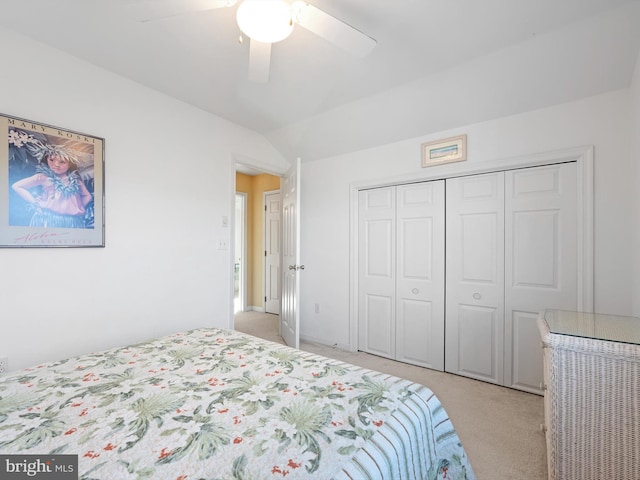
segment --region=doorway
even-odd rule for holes
[[[272,287],[265,287],[267,274],[275,275],[281,268],[280,249],[269,244],[280,240],[280,224],[275,225],[273,233],[268,233],[265,225],[269,216],[267,210],[275,208],[280,209],[279,205],[270,204],[265,201],[269,193],[279,193],[280,177],[251,167],[235,164],[234,220],[232,265],[233,275],[233,292],[234,312],[232,325],[241,317],[263,318],[266,316],[254,315],[255,311],[263,314],[273,309],[267,309],[267,297],[279,303],[279,295],[274,298],[274,292],[279,290],[279,282],[271,282]],[[268,265],[266,252],[275,253],[276,257],[270,259]],[[274,335],[279,335],[279,329],[275,330]],[[244,209],[240,205],[240,201],[244,201]],[[274,317],[279,318],[277,310]],[[243,200],[238,199],[241,195]]]

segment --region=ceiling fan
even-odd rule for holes
[[[299,25],[344,50],[361,58],[367,55],[376,46],[376,40],[322,10],[302,0],[297,0],[292,3],[282,0],[137,0],[128,5],[131,16],[142,23],[189,13],[215,9],[232,7],[239,3],[236,14],[236,18],[239,28],[250,40],[249,81],[261,83],[268,83],[271,52],[271,45],[287,38],[291,33],[295,25]]]

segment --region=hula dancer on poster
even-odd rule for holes
[[[65,228],[92,228],[86,225],[85,216],[87,206],[92,200],[92,195],[88,190],[77,171],[81,163],[77,156],[64,146],[47,144],[36,141],[28,145],[29,153],[39,161],[35,169],[35,174],[17,181],[11,185],[15,193],[28,203],[33,212],[28,226],[34,227]]]

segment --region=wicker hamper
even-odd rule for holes
[[[640,345],[636,344],[563,334],[552,333],[544,313],[537,319],[544,350],[545,392],[545,419],[549,480],[640,480]]]

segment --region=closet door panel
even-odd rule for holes
[[[500,313],[496,309],[473,305],[459,305],[457,316],[459,324],[457,341],[458,347],[458,369],[456,373],[495,383],[500,362],[502,361],[501,356],[497,350],[495,332],[501,319],[497,317]],[[487,347],[478,349],[478,344]]]
[[[460,281],[468,285],[475,285],[478,289],[485,285],[491,288],[500,283],[501,272],[497,271],[496,266],[499,254],[497,250],[499,241],[497,229],[501,219],[499,212],[480,212],[478,213],[460,213],[458,218],[459,226],[459,250],[461,254],[460,261]]]
[[[359,350],[395,359],[395,315],[396,301],[395,297],[396,267],[395,254],[396,248],[395,187],[360,191],[359,196],[359,316],[358,322],[359,332]]]
[[[446,334],[445,367],[447,371],[499,384],[503,383],[504,317],[504,172],[451,179],[446,180],[446,236],[447,240],[446,259]]]
[[[540,313],[509,309],[506,318],[506,325],[508,344],[505,348],[505,385],[522,390],[542,394],[541,384],[543,380],[542,373],[542,350],[540,346],[540,335],[536,321]]]
[[[404,362],[436,369],[443,370],[444,359],[433,360],[434,351],[443,351],[443,348],[433,348],[434,329],[434,323],[439,322],[439,318],[434,318],[434,306],[432,302],[423,300],[414,300],[400,297],[397,304],[398,322],[396,359]]]
[[[361,331],[364,341],[362,350],[374,354],[390,358],[394,358],[394,342],[395,335],[393,329],[394,322],[393,317],[394,300],[393,296],[387,295],[378,295],[367,293],[364,297],[364,309],[363,313],[366,320],[366,326]]]
[[[539,346],[539,336],[536,325],[538,313],[547,308],[575,310],[577,305],[577,166],[574,162],[506,172],[505,181],[505,310],[506,314],[505,385],[535,393],[541,393],[540,386],[543,379],[542,356]]]
[[[397,270],[396,293],[397,300],[396,319],[396,359],[401,361],[439,370],[444,369],[444,180],[424,183],[397,186]]]

